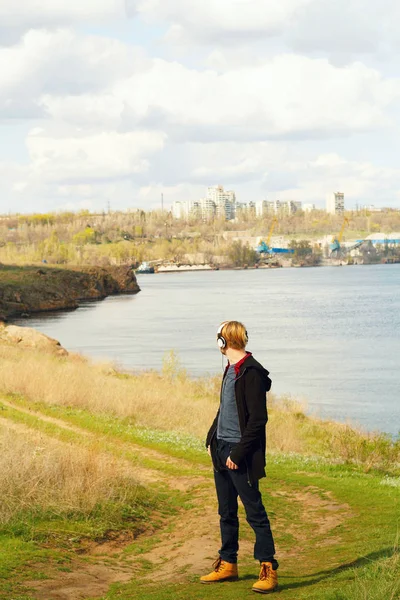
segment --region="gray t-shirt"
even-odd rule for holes
[[[223,384],[221,399],[220,411],[217,430],[217,438],[233,443],[237,443],[240,442],[241,436],[235,393],[235,381],[236,375],[234,365],[230,365],[226,374]]]

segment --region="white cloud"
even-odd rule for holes
[[[324,60],[314,60],[293,55],[282,55],[262,64],[218,74],[214,71],[197,71],[188,69],[176,63],[155,60],[151,69],[138,73],[132,78],[119,80],[114,87],[113,94],[134,118],[166,129],[171,137],[184,141],[247,140],[260,140],[280,138],[295,139],[311,137],[322,137],[327,138],[387,125],[389,121],[385,111],[389,104],[400,96],[400,80],[384,80],[378,72],[358,63],[344,69],[336,68]]]
[[[397,26],[400,15],[400,4],[391,0],[339,0],[218,0],[204,0],[200,2],[196,0],[140,0],[138,11],[145,17],[154,21],[167,21],[170,26],[166,38],[170,43],[187,45],[200,44],[211,45],[215,47],[232,47],[235,51],[238,46],[247,46],[255,42],[262,43],[264,52],[275,52],[276,48],[264,45],[272,40],[289,49],[307,54],[318,52],[335,60],[348,61],[355,56],[398,48]]]
[[[124,18],[134,14],[136,0],[11,0],[0,0],[0,43],[14,43],[25,32],[31,29],[65,27],[85,23],[91,24]]]
[[[116,40],[92,36],[80,36],[69,30],[52,31],[34,30],[27,33],[17,45],[0,49],[0,118],[36,117],[44,114],[39,102],[41,97],[47,93],[58,94],[62,96],[70,94],[94,93],[109,87],[120,78],[129,75],[136,69],[143,68],[146,60],[141,50],[129,47]]]
[[[289,30],[282,31],[287,44],[295,50],[303,53],[312,52],[324,52],[334,57],[340,57],[345,60],[357,55],[365,55],[388,51],[391,46],[393,51],[398,44],[397,25],[400,15],[400,5],[392,0],[346,0],[313,0],[307,7],[303,7],[297,12],[296,19],[292,22]]]
[[[314,202],[321,207],[325,206],[324,200],[327,192],[341,189],[345,194],[346,207],[354,208],[357,203],[366,204],[370,203],[379,206],[393,205],[400,199],[400,168],[379,167],[368,161],[349,160],[337,154],[329,154],[327,155],[320,155],[310,160],[299,160],[299,156],[292,164],[285,165],[283,175],[289,184],[291,174],[295,182],[294,186],[284,185],[276,191],[276,196]],[[267,177],[266,184],[270,185]]]
[[[296,12],[299,8],[310,4],[312,0],[251,0],[204,0],[200,2],[193,0],[141,0],[138,6],[138,11],[145,17],[156,20],[164,20],[171,23],[170,36],[178,37],[193,34],[199,39],[210,41],[223,40],[235,43],[235,39],[242,36],[250,37],[277,33]]]
[[[399,97],[400,80],[384,78],[379,72],[358,62],[341,69],[324,59],[314,59],[293,54],[282,54],[250,64],[231,67],[229,60],[223,65],[224,54],[220,52],[213,56],[220,62],[222,71],[190,69],[177,62],[147,58],[141,50],[111,39],[94,36],[80,36],[68,30],[46,31],[41,30],[28,32],[17,46],[0,49],[0,118],[37,118],[46,116],[54,122],[63,122],[90,130],[109,130],[128,131],[151,128],[167,132],[170,137],[182,141],[250,140],[324,138],[349,135],[354,132],[367,130],[389,125],[388,106]],[[298,5],[294,0],[283,5],[285,10]],[[237,11],[246,10],[246,3],[239,2]]]
[[[44,94],[39,103],[53,119],[80,126],[126,130],[142,127],[166,131],[171,138],[182,141],[254,140],[323,138],[327,139],[386,126],[391,122],[387,109],[400,95],[400,79],[385,79],[375,70],[357,62],[346,68],[337,68],[324,59],[313,59],[292,55],[282,55],[262,63],[218,73],[212,70],[202,71],[187,68],[178,63],[157,59],[147,63],[130,77],[122,76],[113,83],[106,92],[69,95]]]
[[[63,209],[67,206],[78,208],[84,206],[96,209],[104,208],[110,199],[120,208],[138,205],[135,194],[143,181],[147,179],[151,156],[161,151],[165,142],[165,134],[154,132],[138,131],[119,134],[115,132],[71,137],[48,137],[44,134],[28,136],[27,143],[30,159],[29,163],[25,165],[13,163],[0,162],[0,213],[20,211],[42,211]]]
[[[98,134],[55,138],[42,135],[28,136],[27,145],[31,160],[30,171],[35,177],[47,182],[54,182],[81,183],[85,181],[98,181],[117,178],[131,177],[138,173],[144,173],[149,167],[148,157],[162,149],[165,141],[165,135],[157,132],[136,131],[127,133],[106,132]]]

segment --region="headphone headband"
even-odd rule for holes
[[[222,329],[223,329],[225,325],[229,323],[229,321],[226,321],[222,323],[218,329],[217,334],[217,335],[222,333]]]

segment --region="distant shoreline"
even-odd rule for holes
[[[190,265],[172,266],[169,268],[156,269],[153,274],[180,273],[214,271],[231,271],[254,270],[269,270],[295,268],[315,268],[332,267],[377,266],[383,266],[396,264],[400,264],[400,261],[396,262],[372,263],[367,264],[363,263],[355,263],[351,264],[343,262],[327,262],[323,261],[321,264],[315,265],[292,265],[284,264],[267,266],[269,265],[256,266],[234,267],[223,266],[217,267],[213,267],[209,265]],[[150,273],[139,273],[136,271],[136,275],[150,275]]]

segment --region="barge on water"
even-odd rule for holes
[[[142,262],[136,270],[136,273],[141,274],[152,274],[155,272],[154,267],[149,264],[151,263],[146,262]]]

